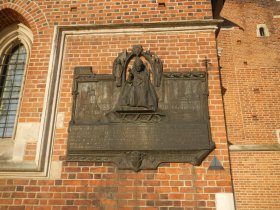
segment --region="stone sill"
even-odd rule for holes
[[[8,161],[0,161],[0,171],[39,171],[37,170],[38,166],[37,166],[34,161],[24,161],[20,162]]]
[[[271,145],[265,144],[262,144],[258,145],[231,145],[229,146],[229,150],[234,152],[235,151],[280,151],[280,144]]]
[[[34,177],[38,178],[42,177],[41,178],[47,177],[47,175],[46,171],[44,171],[40,170],[39,166],[33,161],[24,161],[20,162],[8,161],[2,161],[4,160],[0,161],[0,178],[34,178]]]

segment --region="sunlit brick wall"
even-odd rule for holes
[[[280,107],[278,101],[280,96],[279,47],[279,31],[280,19],[276,17],[280,15],[280,2],[269,0],[264,1],[258,0],[252,1],[228,0],[225,4],[222,15],[227,21],[226,26],[221,29],[218,38],[218,46],[221,53],[220,57],[222,85],[224,89],[224,103],[228,135],[229,142],[233,145],[229,148],[235,148],[241,145],[249,145],[252,147],[259,148],[252,151],[236,151],[230,150],[231,164],[237,210],[254,209],[279,209],[278,200],[280,199],[279,188],[279,162],[280,160],[276,130],[280,128]],[[269,32],[269,36],[257,37],[257,24],[266,24]]]
[[[63,126],[55,130],[53,149],[51,161],[62,162],[62,170],[58,178],[24,179],[10,177],[0,179],[0,209],[54,209],[73,210],[92,209],[203,209],[215,210],[215,193],[223,192],[232,193],[230,169],[223,109],[214,30],[202,30],[195,31],[134,34],[119,35],[112,34],[100,36],[92,35],[69,36],[66,41],[58,103],[58,113],[64,113],[64,122]],[[130,50],[133,44],[142,44],[144,49],[157,53],[164,63],[164,71],[182,71],[205,70],[204,61],[205,57],[211,60],[209,71],[209,106],[212,137],[217,147],[203,162],[201,166],[194,166],[184,163],[169,163],[161,164],[157,170],[145,170],[138,173],[127,170],[118,170],[115,165],[107,163],[88,163],[66,162],[68,127],[71,115],[72,101],[72,86],[74,66],[92,66],[95,73],[111,73],[112,63],[118,54],[124,50]],[[16,0],[14,1],[0,1],[0,15],[2,9],[9,8],[24,16],[24,21],[18,18],[18,22],[27,22],[34,35],[34,41],[26,75],[19,118],[19,122],[40,122],[42,115],[45,91],[50,62],[51,51],[55,25],[72,26],[94,24],[145,23],[154,22],[167,22],[212,19],[210,0],[192,1],[165,1],[165,7],[159,6],[157,1],[67,1],[30,1]],[[34,160],[37,148],[35,143],[26,144],[25,160]],[[225,170],[215,171],[207,169],[215,154],[221,162]],[[7,16],[0,21],[5,21]]]

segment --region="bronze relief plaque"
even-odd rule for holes
[[[72,119],[69,126],[69,133],[67,161],[90,161],[113,162],[121,169],[132,169],[136,171],[143,169],[155,169],[162,162],[187,162],[197,165],[213,150],[215,146],[211,139],[208,109],[208,93],[207,74],[204,70],[199,72],[169,73],[163,73],[161,60],[156,55],[149,52],[143,52],[142,46],[134,46],[131,53],[123,52],[116,59],[113,65],[113,75],[92,74],[90,67],[76,67],[73,86],[73,102]],[[132,69],[128,66],[132,62]]]

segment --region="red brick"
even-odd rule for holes
[[[80,36],[67,35],[63,63],[57,110],[65,114],[64,127],[55,130],[55,137],[52,147],[52,161],[63,161],[61,183],[48,178],[18,179],[9,179],[9,182],[0,181],[1,197],[13,195],[11,201],[26,205],[26,209],[38,209],[40,204],[42,209],[76,209],[84,209],[83,205],[88,206],[93,205],[95,209],[113,209],[120,205],[120,209],[133,209],[138,207],[142,209],[158,209],[163,206],[172,207],[180,209],[186,207],[195,208],[197,203],[195,199],[207,189],[207,183],[213,179],[218,183],[217,192],[225,192],[231,187],[227,148],[222,99],[220,92],[220,82],[218,64],[216,53],[216,37],[213,30],[199,30],[195,31],[185,30],[184,31],[114,34],[99,35],[91,34]],[[222,159],[224,166],[228,165],[224,174],[217,176],[207,176],[207,169],[210,160],[200,168],[189,164],[167,163],[161,164],[158,170],[144,170],[139,173],[117,170],[115,165],[108,163],[97,164],[88,162],[82,163],[69,163],[65,161],[67,149],[68,128],[72,110],[72,93],[73,70],[75,66],[87,65],[92,66],[95,73],[103,73],[110,74],[112,69],[112,63],[118,53],[124,50],[130,50],[134,44],[142,44],[145,50],[157,53],[164,63],[164,71],[168,72],[173,71],[180,72],[198,70],[205,70],[203,60],[206,56],[211,59],[212,67],[209,73],[209,99],[211,118],[213,133],[213,139],[217,144],[217,150],[222,152],[217,152],[218,159]],[[73,5],[69,5],[67,1],[5,1],[0,6],[1,30],[8,25],[16,21],[26,24],[33,31],[34,39],[27,70],[18,122],[41,122],[46,84],[49,73],[49,67],[54,29],[54,25],[93,25],[123,23],[140,23],[200,20],[212,18],[211,1],[205,0],[195,1],[167,0],[165,9],[158,7],[158,2],[154,1],[132,2],[124,0],[100,1],[92,1],[86,0],[78,1]],[[28,142],[26,146],[24,160],[35,160],[37,144]],[[16,10],[8,15],[3,15],[1,8],[12,8]],[[215,198],[210,196],[211,192],[208,196],[205,202],[214,202]],[[24,186],[21,192],[15,192],[17,186]],[[147,206],[150,200],[154,201],[154,207]],[[74,201],[73,206],[67,204],[67,199]],[[71,11],[72,6],[78,7]],[[165,200],[156,200],[160,197]],[[212,205],[209,209],[215,209]]]

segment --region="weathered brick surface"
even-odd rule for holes
[[[280,200],[279,188],[280,190],[280,166],[279,162],[280,158],[280,152],[231,152],[231,157],[232,175],[233,179],[236,202],[238,210],[256,209],[260,210],[267,209],[276,210],[280,209],[280,203],[276,201]]]
[[[224,97],[229,140],[233,144],[277,144],[277,139],[275,130],[280,128],[280,107],[276,99],[280,97],[280,84],[279,79],[280,75],[279,68],[279,45],[277,44],[279,40],[279,18],[273,18],[277,13],[280,7],[279,2],[273,1],[256,1],[256,4],[252,1],[241,2],[237,1],[228,1],[225,5],[222,16],[235,24],[234,28],[221,30],[218,39],[219,43],[218,46],[222,48],[221,61],[221,66],[222,84],[226,91]],[[269,30],[270,37],[257,37],[257,24],[266,24]]]
[[[28,21],[19,13],[14,10],[10,9],[11,8],[8,8],[1,10],[0,17],[1,22],[0,31],[7,27],[8,26],[15,23],[23,23],[25,25],[30,27]]]
[[[195,209],[199,208],[210,209],[215,209],[214,198],[214,193],[219,192],[231,192],[230,187],[223,186],[230,186],[230,175],[226,172],[222,172],[206,171],[205,167],[194,167],[188,164],[164,164],[157,170],[150,170],[137,173],[123,170],[117,170],[113,165],[109,164],[77,163],[65,163],[61,180],[27,180],[15,179],[1,180],[1,184],[0,188],[2,196],[0,200],[0,205],[1,209],[12,209],[16,206],[25,206],[25,209],[32,209],[37,207],[59,209],[69,208],[102,209],[133,209],[136,207],[143,209],[158,209],[161,207],[181,207],[181,209]],[[77,176],[85,175],[93,175],[84,179],[78,179]],[[224,180],[219,185],[215,184],[220,180]]]
[[[215,192],[232,192],[229,160],[228,153],[222,100],[220,86],[220,78],[216,53],[215,31],[187,31],[183,32],[146,33],[135,35],[130,34],[122,35],[112,34],[99,36],[95,35],[71,36],[67,37],[59,97],[58,112],[64,112],[64,128],[56,129],[52,157],[52,161],[63,161],[62,173],[60,179],[0,179],[0,209],[50,209],[54,210],[87,209],[199,209],[215,210]],[[211,60],[209,71],[209,108],[211,119],[211,129],[213,140],[218,148],[199,166],[182,163],[161,164],[157,170],[145,170],[138,173],[124,170],[117,170],[113,164],[65,162],[67,142],[67,129],[71,114],[72,100],[71,92],[74,66],[92,66],[95,73],[111,73],[112,63],[117,54],[125,49],[129,50],[133,44],[142,44],[144,49],[157,53],[163,61],[165,71],[178,71],[205,70],[203,63],[205,56]],[[158,7],[158,1],[94,1],[90,0],[78,1],[46,1],[0,0],[0,22],[2,27],[18,22],[23,23],[31,28],[34,36],[34,40],[27,70],[18,122],[40,122],[42,111],[54,29],[55,25],[117,24],[122,23],[138,23],[199,20],[211,19],[211,1],[206,0],[194,1],[165,0],[166,7]],[[208,167],[215,153],[225,168],[225,171],[210,171]],[[35,160],[36,144],[29,142],[26,147],[25,160]],[[15,11],[8,16],[10,9]]]
[[[112,74],[112,63],[119,53],[125,50],[131,50],[133,45],[142,44],[144,50],[149,50],[156,53],[164,61],[164,71],[180,72],[194,70],[205,70],[204,61],[206,57],[216,62],[215,38],[213,33],[208,31],[204,32],[196,32],[191,32],[150,33],[144,34],[124,34],[120,35],[116,34],[88,35],[72,36],[67,37],[67,44],[65,60],[65,69],[71,69],[78,64],[82,66],[92,66],[94,73]]]
[[[275,130],[280,128],[280,107],[278,101],[280,96],[279,51],[279,31],[280,19],[273,16],[280,15],[280,2],[269,0],[264,1],[260,0],[253,1],[249,0],[242,1],[238,0],[227,0],[221,16],[232,22],[233,27],[222,29],[218,37],[218,47],[222,48],[221,55],[221,72],[222,84],[225,90],[224,97],[224,103],[227,125],[228,139],[232,145],[260,145],[262,144],[273,145],[278,144]],[[279,169],[280,151],[262,152],[258,151],[244,152],[231,151],[231,165],[237,210],[254,209],[280,209],[278,202],[280,197],[279,190]],[[271,35],[267,37],[257,37],[257,24],[266,24]]]

